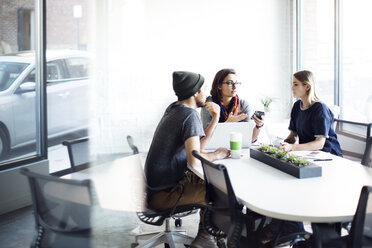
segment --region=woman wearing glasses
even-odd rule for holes
[[[254,142],[256,141],[260,131],[259,129],[264,125],[264,117],[259,118],[253,115],[252,117],[253,111],[247,101],[238,97],[237,93],[237,89],[241,83],[237,81],[236,73],[234,69],[222,69],[216,73],[213,82],[211,92],[210,90],[211,95],[206,99],[207,103],[212,101],[220,106],[220,117],[219,122],[230,122],[249,121],[250,115],[252,120],[254,120],[257,126],[253,129],[252,140]],[[204,107],[201,111],[201,116],[203,124],[204,130],[208,125],[212,118],[208,111]]]

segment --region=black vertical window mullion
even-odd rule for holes
[[[47,127],[47,105],[46,82],[46,13],[46,0],[35,0],[36,14],[35,16],[37,33],[36,38],[36,57],[36,76],[37,80],[36,97],[36,103],[37,101],[36,110],[36,118],[38,125],[36,125],[36,135],[37,133],[36,142],[36,151],[38,155],[43,158],[47,158],[47,134],[48,136]]]

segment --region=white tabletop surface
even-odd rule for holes
[[[141,154],[138,154],[118,159],[77,172],[62,177],[81,180],[84,179],[91,179],[93,182],[95,192],[98,202],[102,208],[123,211],[139,211],[143,210],[144,196],[144,181],[142,165],[143,158]]]
[[[249,157],[249,151],[245,150],[241,159],[232,159],[230,158],[214,162],[224,164],[227,168],[236,196],[250,209],[256,212],[270,217],[295,221],[326,222],[330,222],[351,221],[355,213],[359,198],[361,189],[365,185],[372,185],[372,169],[369,168],[355,162],[326,153],[321,152],[318,156],[324,158],[332,158],[332,161],[313,162],[322,167],[322,176],[313,178],[299,179],[267,165],[255,159]],[[201,166],[193,168],[188,167],[199,176],[203,178],[203,172]],[[305,155],[310,153],[308,150],[303,152],[295,152],[299,155]]]

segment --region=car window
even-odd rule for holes
[[[36,82],[35,79],[35,69],[33,69],[27,76],[24,80],[23,82]]]
[[[88,73],[89,65],[90,62],[88,58],[69,58],[67,59],[66,60],[67,67],[69,74],[69,78],[77,79],[78,78],[86,78],[88,77]]]
[[[56,61],[51,61],[47,63],[47,83],[56,82],[67,78],[66,71],[64,68],[64,65],[62,60],[54,60]],[[27,76],[24,80],[23,82],[35,82],[35,69],[33,69]]]
[[[64,63],[63,60],[53,60],[55,61],[51,61],[47,62],[47,83],[54,82],[67,78],[67,74],[64,67]]]
[[[53,81],[61,79],[61,72],[58,66],[58,65],[52,63],[48,63],[47,66],[47,80],[49,81]]]
[[[27,63],[4,62],[0,62],[0,91],[3,91],[9,88],[11,85],[29,64]]]

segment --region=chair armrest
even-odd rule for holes
[[[74,144],[85,142],[87,142],[89,139],[89,137],[85,137],[81,138],[72,140],[66,140],[61,143],[66,146],[70,146]]]

